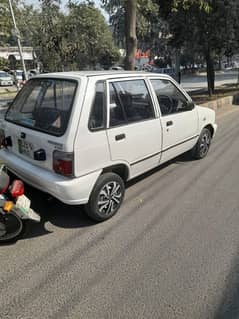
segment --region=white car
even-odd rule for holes
[[[11,86],[13,85],[13,81],[11,77],[7,72],[3,71],[0,70],[0,86]]]
[[[143,72],[109,71],[73,72],[43,74],[30,79],[19,93],[6,113],[5,118],[0,124],[5,147],[0,152],[0,160],[4,161],[12,171],[27,183],[54,196],[63,202],[72,205],[85,204],[88,215],[95,220],[100,221],[106,220],[115,214],[121,205],[125,190],[125,182],[187,151],[191,151],[192,156],[197,159],[205,157],[217,128],[214,111],[204,107],[196,106],[188,95],[170,76]]]

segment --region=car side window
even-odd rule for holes
[[[150,79],[151,82],[157,96],[157,97],[161,111],[161,113],[163,116],[176,113],[187,111],[189,110],[187,104],[188,100],[186,98],[172,82],[168,80],[158,79]]]
[[[89,129],[92,130],[96,130],[103,129],[105,126],[105,83],[103,82],[97,82],[95,88],[95,95],[90,115],[89,122]]]
[[[138,122],[150,119],[155,118],[154,108],[147,88],[144,80],[128,80],[115,82],[110,83],[110,126],[120,125],[124,123],[131,123]]]
[[[124,111],[123,106],[121,102],[116,88],[116,84],[114,83],[110,83],[109,89],[110,91],[110,127],[119,126],[117,125],[127,124],[126,115]]]

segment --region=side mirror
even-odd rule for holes
[[[187,101],[186,103],[186,107],[185,105],[186,110],[193,110],[195,106],[194,102],[192,101]]]

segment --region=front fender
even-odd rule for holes
[[[206,107],[197,106],[198,114],[199,131],[199,135],[203,128],[208,127],[209,125],[212,130],[212,136],[214,136],[216,132],[217,128],[217,124],[215,122],[215,111]]]

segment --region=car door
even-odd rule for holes
[[[107,133],[111,155],[111,160],[116,163],[123,162],[130,166],[130,177],[133,177],[157,165],[160,159],[162,143],[162,129],[160,120],[151,97],[150,92],[144,79],[121,79],[108,82],[108,128]]]
[[[192,102],[180,88],[169,79],[151,78],[150,81],[152,85],[158,101],[161,113],[161,120],[163,133],[162,148],[162,155],[161,162],[164,162],[192,148],[196,143],[198,136],[198,113]]]

